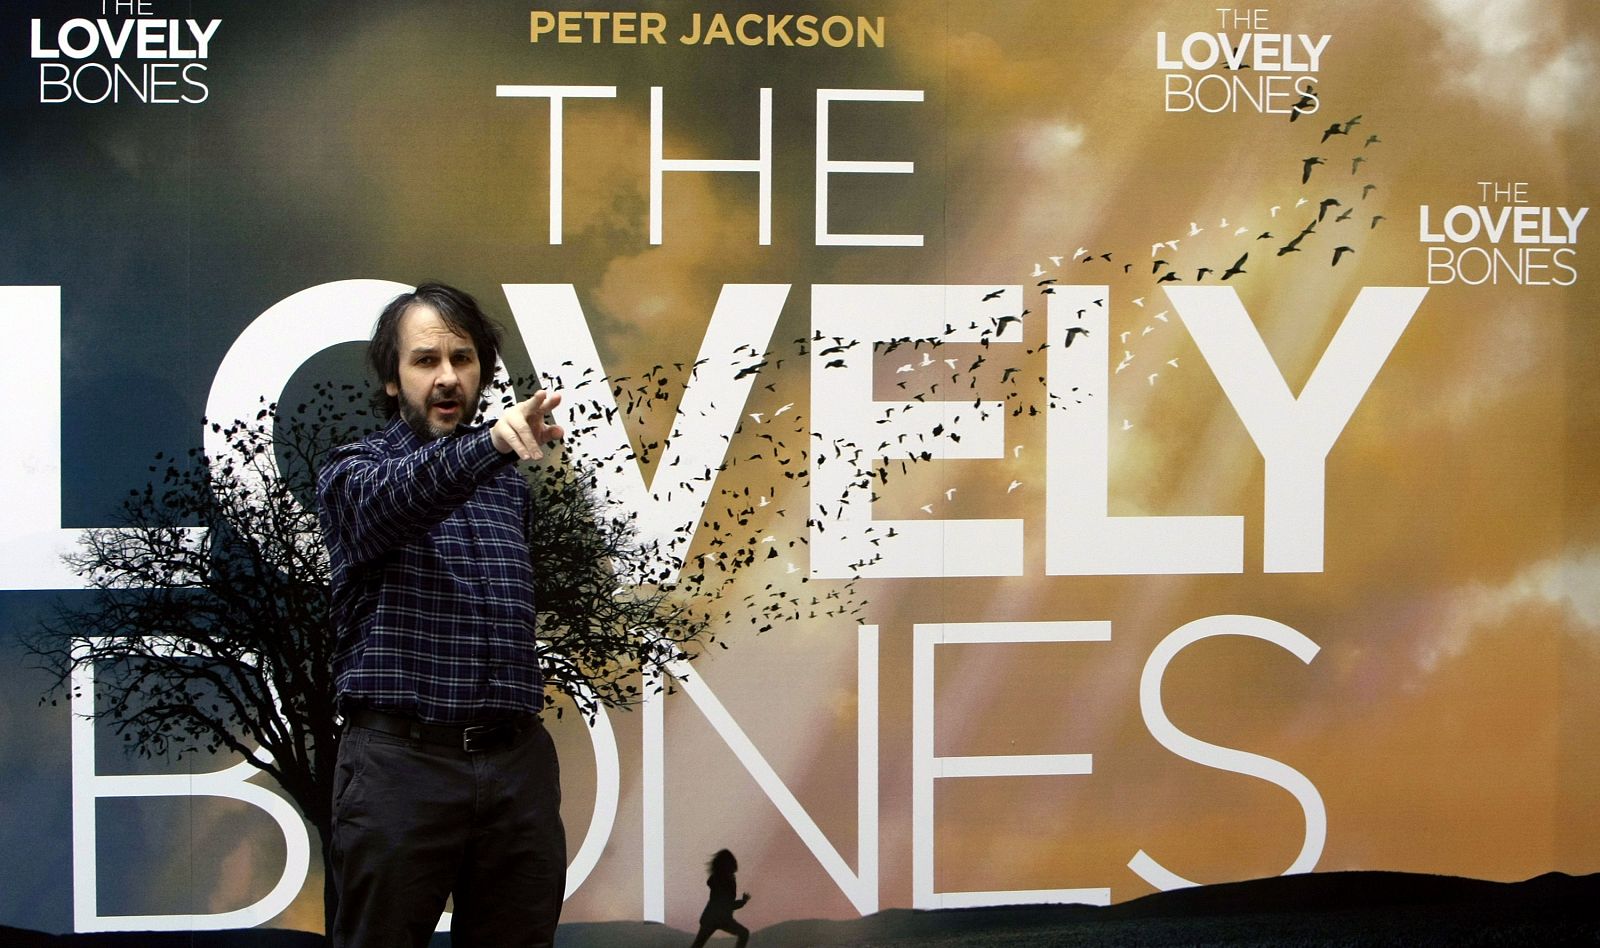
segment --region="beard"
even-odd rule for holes
[[[468,420],[468,401],[459,390],[436,396],[431,394],[421,405],[401,393],[399,397],[399,412],[402,418],[421,439],[429,441],[451,435]],[[430,409],[440,402],[454,402],[458,407],[458,420],[450,423],[435,423],[430,418]]]

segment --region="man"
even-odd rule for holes
[[[453,939],[456,946],[551,946],[563,896],[566,860],[555,750],[537,715],[543,703],[528,542],[530,491],[514,462],[542,458],[541,445],[563,436],[561,428],[543,420],[561,396],[541,391],[507,411],[491,426],[470,426],[496,362],[497,332],[470,295],[433,282],[393,300],[379,317],[368,353],[392,421],[379,432],[335,450],[317,480],[322,526],[331,557],[336,689],[345,727],[338,752],[331,861],[340,904],[331,929],[335,947],[426,945],[450,894],[454,895]]]

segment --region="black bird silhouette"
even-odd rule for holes
[[[1358,171],[1360,165],[1367,160],[1362,156],[1358,155],[1352,158],[1352,164],[1351,175],[1355,175]]]
[[[1289,110],[1289,120],[1292,124],[1302,114],[1309,114],[1314,111],[1317,103],[1314,86],[1309,84],[1302,92],[1300,100]]]
[[[1204,281],[1203,280],[1206,274],[1213,272],[1213,268],[1205,267],[1201,267],[1197,269],[1196,282]]]
[[[1157,283],[1176,281],[1182,280],[1175,271],[1168,271],[1158,279]]]
[[[1169,261],[1162,259],[1158,259],[1153,262],[1152,274],[1159,272],[1162,266],[1169,265]]]
[[[1367,147],[1374,143],[1381,143],[1381,140],[1378,135],[1372,134],[1367,139],[1363,147]]]
[[[1248,252],[1239,258],[1228,268],[1224,272],[1221,278],[1222,281],[1226,281],[1233,275],[1246,273],[1243,266],[1248,257]]]
[[[1299,243],[1307,236],[1314,233],[1315,222],[1313,221],[1303,230],[1286,244],[1278,249],[1277,256],[1281,256],[1287,253],[1299,251]]]
[[[1335,248],[1333,255],[1331,266],[1336,266],[1344,253],[1355,253],[1354,248],[1346,245],[1342,245]]]
[[[995,299],[1002,295],[1004,292],[1004,288],[1000,288],[987,294],[982,297],[982,301],[987,301]]]
[[[1336,122],[1324,131],[1321,141],[1326,142],[1329,137],[1336,134],[1343,135],[1348,133],[1348,129],[1343,126],[1340,123]]]
[[[1089,335],[1089,330],[1081,327],[1069,327],[1066,331],[1066,335],[1063,344],[1064,347],[1070,347],[1077,334]]]
[[[1326,163],[1321,157],[1314,156],[1303,159],[1302,185],[1307,183],[1312,169],[1315,165]]]
[[[1378,185],[1371,183],[1363,185],[1362,192],[1362,200],[1366,199],[1372,190],[1377,189]]]
[[[1320,202],[1317,222],[1321,222],[1328,209],[1333,206],[1343,206],[1336,198],[1329,197]]]
[[[1352,206],[1336,217],[1334,222],[1341,222],[1349,218],[1353,214],[1354,208]]]
[[[1274,235],[1273,235],[1268,231],[1258,235],[1257,240],[1264,239],[1272,239]]]
[[[1374,215],[1368,230],[1375,229],[1379,221],[1387,219],[1382,215]]]

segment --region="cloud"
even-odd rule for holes
[[[1592,37],[1575,34],[1563,16],[1551,14],[1546,5],[1530,0],[1432,0],[1429,10],[1440,27],[1449,58],[1440,78],[1446,85],[1470,94],[1483,104],[1514,116],[1521,116],[1534,126],[1571,124],[1587,120],[1595,105],[1594,85],[1599,57]]]
[[[1438,633],[1418,643],[1417,662],[1424,673],[1431,673],[1446,659],[1464,652],[1480,631],[1500,626],[1511,616],[1530,607],[1558,607],[1571,617],[1572,626],[1591,636],[1600,636],[1600,547],[1574,550],[1533,563],[1500,585],[1471,584],[1447,594],[1437,622],[1431,623]]]
[[[1085,133],[1082,126],[1065,122],[1052,122],[1046,124],[1019,129],[1018,134],[1020,148],[1026,162],[1034,168],[1044,169],[1061,160],[1077,149],[1084,141]]]

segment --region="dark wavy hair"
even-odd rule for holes
[[[368,362],[380,384],[372,399],[374,407],[387,419],[398,413],[399,400],[385,391],[386,383],[399,381],[399,331],[403,318],[414,304],[426,304],[435,309],[451,330],[472,340],[480,367],[480,389],[477,395],[481,402],[483,392],[492,381],[497,363],[500,338],[499,330],[487,317],[473,296],[463,291],[439,282],[425,282],[411,292],[401,294],[388,303],[377,320],[368,349]]]
[[[737,861],[733,853],[727,849],[721,849],[714,854],[707,864],[707,870],[712,876],[721,875],[731,876],[736,873],[738,866]]]

